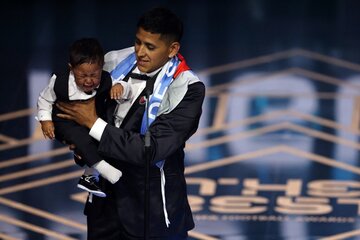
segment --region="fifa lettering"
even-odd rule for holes
[[[220,197],[215,197],[211,200],[210,204],[211,202],[210,210],[214,212],[221,213],[237,213],[250,214],[261,213],[267,210],[267,209],[266,205],[264,206],[255,206],[255,204],[267,204],[268,203],[268,199],[261,197],[253,197],[231,196],[222,196]]]
[[[198,195],[189,195],[189,201],[193,212],[203,211],[205,206],[209,206],[209,210],[214,213],[233,214],[257,214],[267,212],[271,206],[274,206],[272,210],[277,213],[286,214],[309,215],[321,215],[331,213],[336,205],[340,206],[345,205],[354,207],[360,217],[360,197],[360,190],[360,182],[354,181],[328,180],[315,180],[310,182],[306,185],[306,189],[303,189],[303,179],[289,179],[283,184],[268,184],[260,183],[260,179],[251,178],[243,179],[242,183],[243,189],[237,190],[237,186],[233,184],[226,185],[220,184],[227,181],[222,177],[221,182],[207,178],[186,178],[189,189],[196,190],[193,192],[198,192]],[[216,196],[217,192],[225,192],[223,188],[230,188],[239,194],[232,195]],[[233,178],[227,182],[237,183]],[[336,201],[329,201],[336,197]],[[277,195],[274,198],[274,191]],[[239,178],[238,186],[241,182]]]

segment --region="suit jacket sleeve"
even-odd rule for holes
[[[149,128],[151,135],[151,142],[152,164],[165,159],[179,149],[185,147],[185,143],[190,137],[197,130],[202,110],[202,105],[205,94],[205,87],[203,83],[199,82],[189,85],[187,92],[182,100],[172,112],[158,116]],[[144,141],[143,137],[140,133],[117,128],[108,123],[101,137],[98,150],[104,156],[136,165],[145,165],[145,160]]]

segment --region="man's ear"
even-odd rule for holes
[[[171,58],[175,56],[179,51],[180,47],[180,43],[178,42],[175,42],[171,43],[171,44],[169,48],[169,53],[168,57]]]
[[[72,66],[69,62],[68,64],[69,70],[72,71]]]

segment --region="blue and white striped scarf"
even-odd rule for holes
[[[155,81],[153,94],[149,97],[149,106],[147,106],[149,110],[147,115],[147,111],[145,111],[142,120],[141,128],[140,133],[145,136],[147,129],[152,123],[156,118],[160,105],[167,90],[173,79],[173,77],[180,63],[181,62],[177,56],[175,56],[168,62],[163,66],[166,67],[166,71],[161,71],[157,77],[156,81]],[[110,73],[112,79],[118,81],[123,80],[128,73],[133,69],[136,64],[136,58],[135,53],[131,53],[131,54],[118,64]],[[166,208],[165,187],[165,176],[163,168],[165,160],[161,160],[156,163],[156,166],[160,169],[161,175],[161,188],[163,205],[163,209],[165,217],[165,223],[168,228],[170,223],[168,216]]]

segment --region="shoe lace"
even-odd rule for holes
[[[86,176],[85,179],[86,181],[93,182],[93,181],[97,182],[98,181],[98,177],[90,175],[88,176]]]

